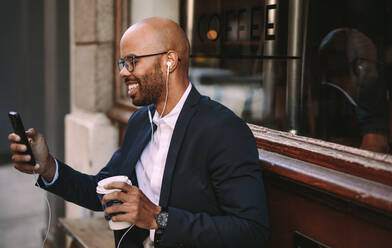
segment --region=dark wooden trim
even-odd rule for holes
[[[328,168],[307,162],[302,161],[285,156],[280,154],[259,149],[259,154],[262,167],[264,170],[289,179],[295,181],[296,183],[303,184],[353,202],[371,207],[377,209],[381,212],[392,217],[392,186],[383,184]]]
[[[114,20],[115,43],[114,54],[116,64],[120,56],[120,40],[123,33],[130,25],[130,0],[115,0],[114,15],[115,22]],[[114,83],[115,81],[114,89],[114,93],[115,105],[124,108],[129,109],[132,113],[136,108],[129,102],[124,101],[124,97],[122,96],[122,92],[123,88],[121,84],[121,80],[119,76],[119,71],[117,66],[114,66]]]
[[[354,202],[350,199],[339,196],[327,191],[305,184],[277,174],[264,168],[263,173],[264,183],[266,188],[267,198],[271,201],[270,197],[278,197],[269,195],[272,188],[274,191],[278,190],[294,197],[298,197],[303,198],[314,204],[320,205],[333,211],[337,211],[344,215],[351,216],[354,218],[359,219],[368,223],[372,223],[386,230],[392,231],[392,221],[391,214],[381,210],[372,208],[371,206]],[[279,211],[276,209],[270,209],[270,212]],[[323,213],[315,213],[317,212],[311,214],[321,215]],[[281,209],[284,209],[283,205]]]
[[[334,194],[328,191],[324,191],[288,178],[279,175],[265,169],[263,175],[269,213],[270,227],[271,235],[269,241],[268,247],[293,247],[294,241],[294,232],[299,232],[309,237],[318,242],[333,247],[384,247],[391,243],[392,220],[391,216],[368,206]],[[305,247],[318,247],[316,246],[302,246]]]
[[[115,37],[114,48],[115,62],[117,63],[118,60],[120,56],[119,51],[119,43],[121,35],[121,0],[115,0],[114,5],[114,20],[115,18],[114,25],[114,31]],[[114,94],[115,104],[120,95],[120,87],[119,89],[120,80],[118,74],[119,74],[118,67],[119,66],[114,66],[114,72],[113,70],[114,76],[114,83],[115,81],[114,90]]]
[[[345,146],[310,138],[290,134],[290,133],[273,130],[250,124],[249,125],[256,139],[258,148],[310,163],[319,165],[366,179],[388,185],[392,187],[392,156],[387,154],[382,154]]]

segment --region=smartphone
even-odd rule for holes
[[[23,124],[19,113],[17,112],[12,111],[8,113],[9,118],[13,127],[14,131],[21,139],[20,143],[26,145],[27,149],[26,152],[21,153],[23,154],[27,154],[31,156],[31,160],[28,162],[27,163],[32,165],[35,166],[35,160],[27,137],[25,133],[24,125]]]

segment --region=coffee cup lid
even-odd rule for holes
[[[98,184],[100,186],[104,186],[110,183],[115,182],[125,182],[131,185],[132,185],[132,184],[128,177],[126,176],[112,176],[114,177],[109,177],[99,181]]]
[[[107,194],[118,191],[122,191],[119,189],[106,189],[101,186],[97,186],[96,188],[96,192],[99,194]]]
[[[109,177],[99,181],[97,186],[96,188],[96,192],[100,194],[106,194],[118,191],[122,191],[119,189],[105,189],[104,186],[113,182],[125,182],[130,185],[133,185],[127,176],[112,176],[114,177]]]

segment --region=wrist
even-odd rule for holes
[[[158,214],[162,211],[162,208],[159,206],[158,205],[154,212],[154,215],[152,227],[151,229],[155,229],[156,230],[158,229],[157,218]]]
[[[53,179],[55,175],[56,171],[56,162],[55,162],[53,157],[49,154],[49,157],[45,165],[41,165],[43,168],[44,169],[41,175],[47,182],[51,182]]]

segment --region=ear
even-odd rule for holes
[[[169,50],[167,54],[168,55],[167,58],[168,58],[166,64],[167,68],[170,73],[174,71],[177,67],[179,62],[179,58],[177,52],[172,50]]]
[[[359,64],[360,64],[359,58],[355,58],[352,63],[352,68],[353,72],[356,77],[360,77],[359,76],[361,72],[362,66],[360,68]]]
[[[356,76],[359,77],[364,74],[366,69],[367,69],[367,62],[364,60],[360,58],[356,58],[353,62],[353,71]]]

